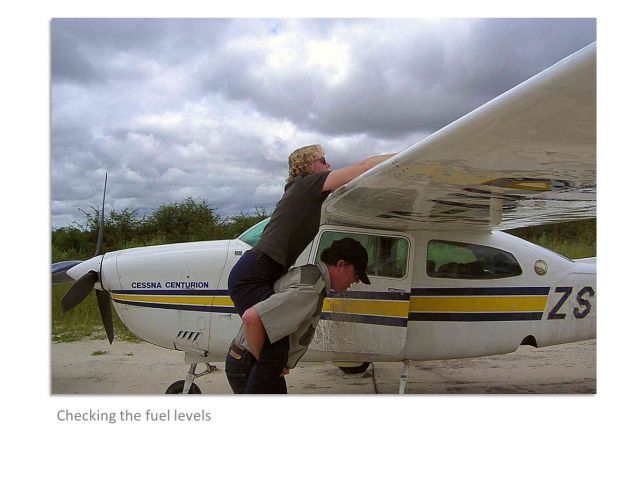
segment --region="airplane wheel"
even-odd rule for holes
[[[184,386],[185,380],[179,380],[170,385],[166,390],[165,394],[182,394]],[[201,394],[200,388],[194,383],[193,383],[188,393],[191,394]]]
[[[338,366],[344,373],[349,374],[355,374],[362,373],[366,371],[370,365],[370,362],[365,362],[358,366]]]

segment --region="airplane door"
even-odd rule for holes
[[[224,261],[220,268],[221,274],[218,282],[215,287],[212,305],[212,319],[210,331],[209,350],[214,355],[220,360],[224,360],[229,345],[231,341],[237,334],[242,321],[237,314],[228,290],[228,277],[232,269],[244,253],[251,248],[244,243],[233,239],[229,244],[228,250]]]
[[[380,354],[388,355],[400,353],[405,346],[411,287],[410,256],[412,241],[408,235],[344,227],[323,226],[316,237],[311,252],[311,261],[319,260],[321,252],[335,240],[346,237],[351,237],[358,241],[366,248],[369,257],[368,274],[371,281],[371,285],[356,284],[349,291],[341,293],[332,291],[325,301],[321,318],[310,349],[319,351]]]

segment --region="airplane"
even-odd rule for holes
[[[592,43],[335,190],[324,202],[319,232],[295,262],[295,266],[316,262],[321,251],[334,240],[348,235],[362,243],[368,251],[370,285],[356,284],[346,293],[333,292],[326,298],[316,334],[303,360],[311,362],[352,362],[356,371],[374,361],[403,362],[399,393],[405,393],[410,362],[462,358],[510,353],[522,345],[541,347],[596,338],[596,257],[573,260],[502,231],[512,228],[596,217],[596,43]],[[54,264],[54,281],[76,280],[62,302],[65,310],[73,308],[95,288],[109,342],[114,341],[110,302],[126,327],[141,339],[164,348],[183,351],[189,373],[169,387],[166,393],[202,393],[193,380],[214,370],[210,362],[223,361],[241,323],[228,294],[227,275],[241,255],[256,244],[269,218],[232,240],[205,241],[135,248],[99,254],[88,260]],[[196,373],[199,364],[206,366],[204,372]]]

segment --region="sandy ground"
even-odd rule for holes
[[[493,393],[596,393],[596,340],[575,343],[538,349],[524,345],[511,354],[470,359],[420,362],[413,362],[410,367],[406,394],[448,393],[476,394]],[[111,347],[103,339],[76,342],[51,344],[51,393],[56,394],[162,394],[171,383],[184,377],[187,369],[181,352],[167,350],[145,343],[115,342]],[[376,362],[363,374],[347,375],[330,363],[301,363],[286,377],[290,394],[394,394],[398,392],[402,363]],[[223,363],[213,363],[218,370],[195,380],[203,394],[230,394],[231,390],[226,380]]]

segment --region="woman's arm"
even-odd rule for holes
[[[330,172],[325,181],[323,188],[323,192],[334,190],[389,158],[396,154],[386,154],[367,158],[355,164],[335,170]]]

